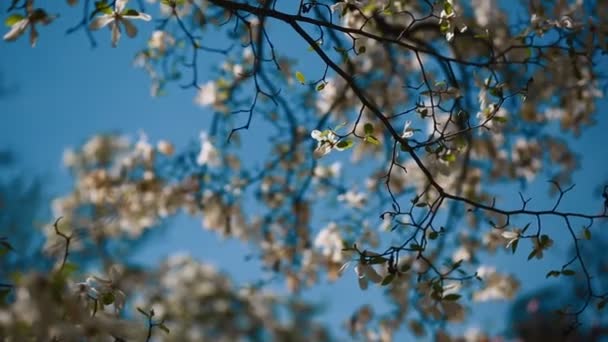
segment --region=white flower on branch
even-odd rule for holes
[[[218,167],[221,163],[220,154],[210,140],[205,132],[202,132],[200,136],[201,148],[199,154],[197,158],[197,164],[202,166],[207,165],[213,167]]]
[[[79,292],[87,291],[89,295],[97,300],[104,305],[113,305],[116,315],[120,312],[124,306],[126,299],[124,292],[119,289],[118,284],[121,274],[117,266],[115,265],[109,269],[109,279],[105,279],[100,277],[94,276],[88,277],[84,283],[77,284]]]
[[[27,29],[29,26],[30,30],[30,43],[32,47],[35,47],[38,37],[38,32],[35,26],[37,24],[49,25],[55,17],[50,16],[42,9],[33,9],[33,1],[28,0],[26,4],[26,10],[28,14],[25,18],[18,14],[14,14],[8,17],[5,22],[5,23],[12,28],[2,37],[6,41],[14,41],[20,37]]]
[[[120,23],[124,26],[128,36],[132,38],[136,36],[138,31],[137,28],[129,21],[137,19],[147,21],[151,21],[151,16],[133,9],[125,9],[128,0],[116,0],[113,10],[104,4],[98,5],[98,11],[104,13],[92,20],[89,26],[89,30],[97,30],[109,25],[112,33],[112,47],[116,47],[121,34]]]

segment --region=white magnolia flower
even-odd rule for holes
[[[124,9],[128,0],[116,0],[113,10],[108,7],[100,7],[98,8],[103,14],[92,20],[89,26],[89,30],[97,30],[111,24],[110,28],[112,32],[112,47],[116,47],[121,34],[120,23],[124,26],[128,36],[132,38],[137,35],[137,28],[128,20],[140,19],[146,21],[151,20],[151,16],[147,14],[139,12],[133,9]]]
[[[203,165],[208,165],[212,167],[220,166],[221,162],[219,153],[215,147],[211,142],[205,132],[202,132],[200,136],[201,148],[199,154],[197,158],[197,164],[202,166]]]
[[[516,231],[505,231],[501,233],[501,236],[507,240],[507,243],[506,248],[510,248],[512,244],[518,241],[520,237],[520,231],[518,230],[514,230]]]
[[[26,17],[16,14],[11,15],[5,22],[12,28],[2,37],[6,41],[14,41],[20,37],[25,32],[28,27],[30,28],[30,43],[32,47],[35,47],[38,37],[38,32],[36,29],[35,25],[38,24],[48,25],[55,18],[50,16],[42,9],[33,9],[33,1],[28,0],[26,4],[26,10],[28,14]]]
[[[175,38],[167,32],[161,30],[157,30],[153,32],[151,37],[148,42],[149,49],[156,49],[162,55],[167,49],[175,44]]]
[[[212,105],[216,102],[217,98],[217,87],[215,83],[210,81],[203,85],[200,89],[195,100],[196,103],[202,106]]]
[[[117,266],[112,266],[109,271],[109,279],[105,279],[95,276],[88,277],[84,283],[77,284],[79,292],[87,292],[92,297],[99,301],[104,305],[108,305],[113,304],[116,313],[117,315],[124,306],[126,299],[126,295],[118,287],[121,274]]]
[[[332,148],[336,148],[338,150],[343,150],[335,145],[338,143],[339,139],[331,130],[320,131],[318,130],[313,130],[311,133],[311,137],[317,141],[317,146],[313,154],[314,158],[320,158],[326,155],[331,152]]]
[[[157,150],[161,153],[170,157],[175,151],[174,145],[169,142],[165,140],[162,140],[157,143]]]
[[[358,277],[359,287],[363,290],[367,289],[369,280],[374,283],[378,283],[382,282],[382,276],[375,270],[373,266],[364,262],[360,260],[354,270]]]
[[[342,250],[343,246],[342,238],[339,231],[338,227],[336,223],[332,222],[326,227],[321,230],[317,235],[314,242],[314,246],[321,250],[321,254],[327,257],[334,262],[341,262],[343,258]]]
[[[354,208],[363,208],[366,203],[367,198],[365,194],[361,192],[357,192],[350,190],[342,194],[338,195],[337,199],[341,202],[345,202],[350,206]]]

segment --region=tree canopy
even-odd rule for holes
[[[354,311],[344,329],[355,339],[389,341],[401,332],[448,341],[462,338],[451,326],[468,318],[472,302],[515,299],[521,284],[513,269],[498,268],[485,262],[496,253],[540,262],[559,240],[573,249],[558,262],[545,265],[546,279],[567,278],[578,294],[560,304],[556,316],[567,334],[597,316],[608,302],[608,294],[592,239],[601,241],[608,212],[608,187],[598,175],[597,194],[577,192],[572,175],[584,159],[572,149],[578,138],[601,119],[599,105],[607,84],[608,2],[602,1],[395,0],[181,0],[113,1],[67,0],[68,8],[32,0],[12,0],[7,5],[5,41],[28,40],[32,46],[45,43],[44,29],[49,25],[64,25],[68,33],[85,32],[83,47],[106,44],[119,49],[125,44],[141,46],[133,62],[150,77],[150,94],[159,97],[178,91],[195,93],[194,103],[212,112],[212,121],[189,148],[178,149],[168,140],[153,141],[142,132],[137,142],[115,134],[100,133],[64,155],[64,163],[73,177],[73,189],[52,201],[53,219],[43,228],[45,253],[55,264],[44,272],[16,269],[0,281],[0,336],[16,340],[49,338],[56,341],[101,340],[331,340],[332,332],[315,318],[316,307],[298,297],[273,294],[263,283],[241,289],[217,269],[185,255],[173,255],[153,270],[124,263],[131,248],[169,218],[184,212],[201,220],[203,227],[221,236],[238,239],[255,250],[255,257],[294,293],[342,277],[352,278],[362,290],[382,286],[391,312],[377,315],[372,304]],[[527,184],[546,179],[549,201],[531,201],[545,194],[528,192]],[[572,195],[593,203],[585,211],[573,210],[563,203]],[[8,256],[13,248],[11,234],[0,234],[0,246]],[[481,331],[470,339],[482,340],[488,335]],[[104,274],[94,274],[91,265],[98,265]],[[151,35],[137,34],[146,26]]]

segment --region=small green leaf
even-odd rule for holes
[[[455,301],[461,298],[461,295],[459,294],[449,294],[445,296],[441,299],[448,301]]]
[[[450,163],[456,161],[456,156],[454,154],[450,153],[449,154],[445,154],[440,158],[443,160]]]
[[[298,70],[295,74],[296,79],[303,85],[305,84],[305,76],[299,71]]]
[[[24,16],[23,16],[19,14],[11,14],[5,21],[5,25],[10,27],[11,26],[24,19]]]
[[[344,150],[348,149],[352,147],[354,143],[350,140],[340,140],[336,145],[337,148]]]
[[[113,12],[111,7],[105,2],[101,1],[98,1],[94,3],[98,13],[99,12],[106,14],[112,14]]]
[[[74,274],[78,269],[78,265],[74,263],[66,262],[63,266],[62,270],[62,274],[64,277],[68,277]]]
[[[559,276],[561,272],[556,270],[552,270],[550,271],[546,274],[546,278],[553,277],[557,277]]]
[[[501,123],[507,123],[508,121],[509,120],[505,117],[498,116],[494,116],[493,119],[495,121]]]
[[[364,54],[366,51],[366,47],[364,46],[360,46],[358,50],[359,55],[360,54]]]
[[[591,231],[587,228],[586,227],[583,231],[583,235],[586,240],[591,240]]]
[[[399,271],[402,273],[404,273],[410,270],[411,266],[410,264],[404,264],[400,267]]]
[[[159,324],[158,327],[166,333],[168,334],[170,333],[170,329],[163,323]]]
[[[364,131],[366,135],[371,135],[373,133],[374,129],[374,128],[373,124],[369,123],[366,123],[364,126]]]
[[[365,137],[364,141],[371,143],[375,145],[380,145],[380,141],[375,137],[371,135],[369,135]]]
[[[439,234],[438,232],[434,231],[433,231],[429,233],[429,239],[434,240],[436,240],[438,238]]]
[[[608,298],[605,298],[603,299],[599,302],[598,302],[597,306],[598,310],[602,310],[605,307],[608,302]]]
[[[124,16],[139,16],[140,13],[137,10],[133,9],[127,9],[122,12],[123,17]]]
[[[577,273],[573,270],[569,269],[564,269],[566,270],[562,270],[561,273],[562,274],[566,276],[572,276],[576,274]]]
[[[420,202],[418,203],[414,206],[421,208],[427,207],[427,203],[423,202]]]
[[[385,286],[389,284],[394,280],[395,276],[395,274],[388,274],[383,280],[381,284],[383,286]]]
[[[503,94],[502,89],[501,87],[493,87],[489,89],[489,93],[493,96],[501,98]]]
[[[537,251],[536,249],[533,249],[531,253],[528,256],[527,260],[530,260],[536,255]]]
[[[413,243],[410,245],[410,249],[411,249],[415,251],[423,251],[422,245],[421,247],[419,244]]]
[[[375,256],[370,259],[369,264],[373,264],[371,265],[378,264],[383,264],[389,261],[390,260],[381,256]]]
[[[540,241],[540,245],[543,246],[547,245],[549,243],[550,239],[548,235],[544,234],[542,236],[541,234]]]
[[[317,85],[316,90],[318,91],[322,91],[325,87],[326,84],[325,83],[321,83]]]
[[[452,5],[448,0],[444,1],[443,5],[445,13],[449,16],[450,15],[453,13],[453,9]]]
[[[100,299],[102,304],[105,305],[110,305],[114,303],[115,299],[115,297],[113,293],[111,292],[106,292],[108,293],[104,293]]]

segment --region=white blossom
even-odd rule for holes
[[[89,26],[89,30],[97,30],[109,25],[110,25],[112,41],[112,47],[116,47],[121,35],[120,23],[124,26],[128,36],[132,38],[136,36],[138,31],[136,27],[129,20],[139,20],[150,21],[152,16],[132,9],[125,9],[128,0],[116,0],[113,9],[103,8],[101,10],[103,14],[92,20]]]
[[[211,142],[205,132],[201,132],[200,139],[201,146],[199,154],[197,158],[197,164],[202,166],[207,165],[212,167],[216,167],[221,165],[221,160],[219,152]]]

